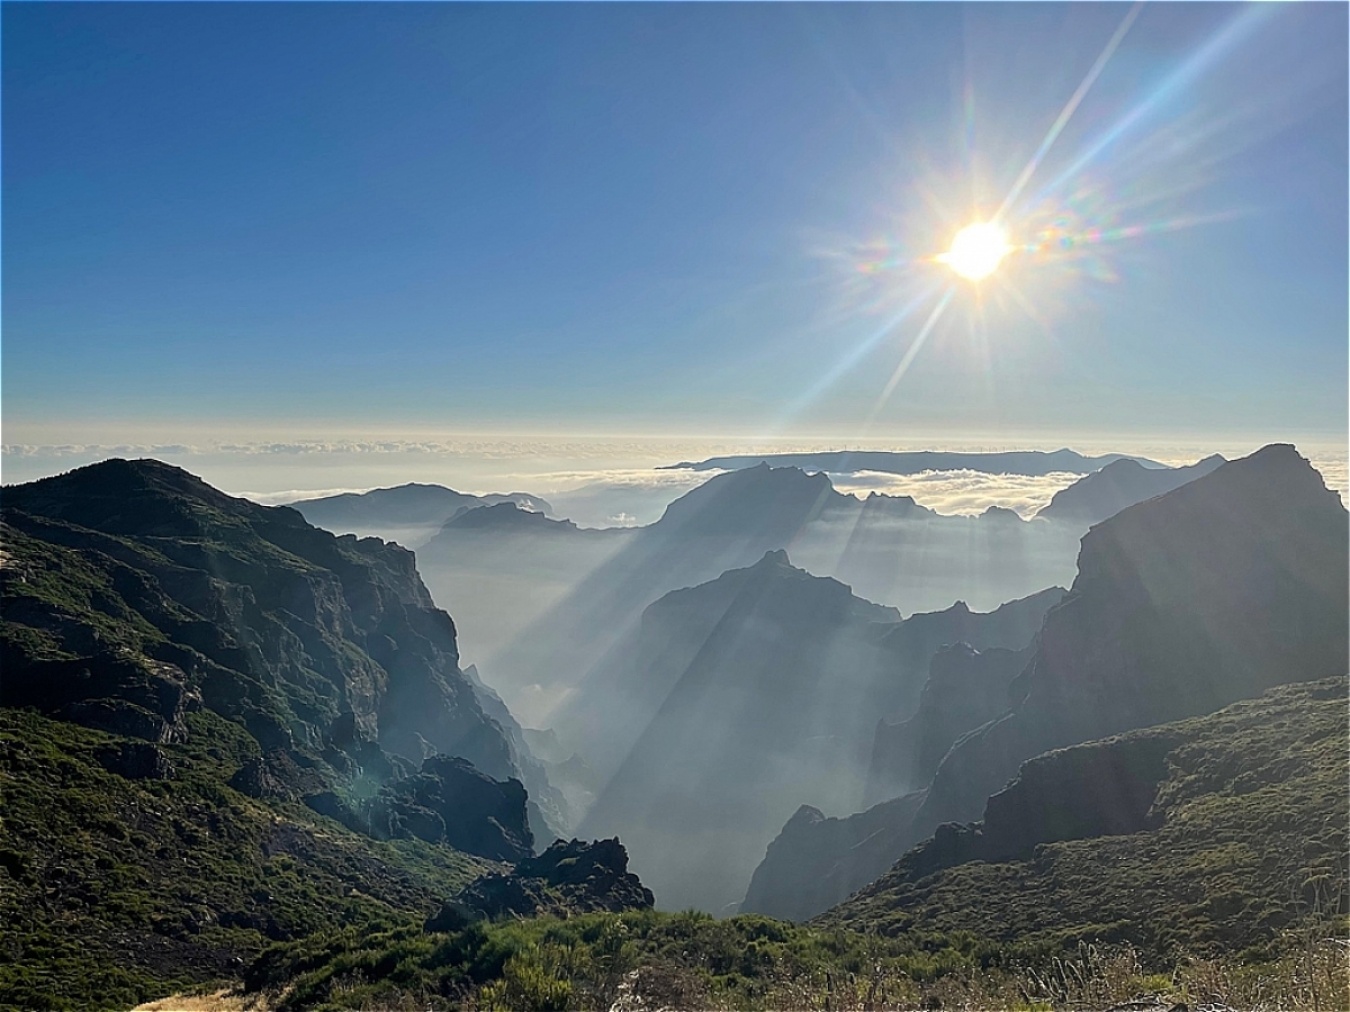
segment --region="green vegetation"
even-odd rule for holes
[[[475,924],[459,932],[427,934],[410,927],[375,934],[354,928],[271,948],[245,974],[246,995],[280,1011],[357,1009],[410,1010],[468,1009],[531,1012],[572,1009],[636,1012],[646,1009],[1022,1009],[1098,1008],[1152,994],[1190,1003],[1259,1009],[1343,1008],[1350,996],[1343,951],[1325,941],[1274,960],[1247,963],[1185,958],[1153,965],[1134,947],[1080,944],[1061,950],[985,942],[965,934],[946,938],[914,932],[895,937],[777,921],[751,914],[718,921],[701,913],[628,912]]]
[[[0,710],[0,960],[0,1004],[26,1009],[124,1007],[189,985],[237,977],[247,961],[268,944],[356,923],[371,931],[419,922],[443,900],[492,864],[412,839],[381,843],[351,832],[297,804],[266,804],[233,791],[225,783],[241,762],[257,753],[257,744],[241,727],[206,710],[189,714],[187,743],[158,746],[173,765],[173,778],[130,780],[104,770],[99,756],[129,740],[16,710]]]
[[[1350,901],[1345,875],[1350,849],[1347,845],[1346,679],[1342,677],[1281,687],[1210,715],[1139,732],[1092,746],[1099,749],[1145,736],[1177,736],[1181,743],[1167,753],[1167,770],[1152,807],[1157,828],[1126,835],[1040,844],[1025,859],[994,863],[970,861],[915,880],[898,868],[823,918],[830,923],[890,934],[967,931],[993,939],[1056,946],[1089,939],[1128,942],[1165,959],[1177,953],[1236,954],[1255,960],[1277,958],[1292,936],[1345,937]],[[1072,762],[1077,749],[1052,754],[1057,761]],[[1058,803],[1074,805],[1068,794]]]

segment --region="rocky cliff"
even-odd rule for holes
[[[1129,508],[1097,526],[1083,538],[1077,579],[1068,595],[1046,615],[1033,658],[1008,687],[1009,711],[961,737],[945,754],[909,826],[885,819],[891,808],[874,813],[887,825],[892,862],[944,824],[972,822],[1026,760],[1052,749],[1213,710],[1281,682],[1327,674],[1344,667],[1347,648],[1345,559],[1349,553],[1346,511],[1315,470],[1289,446],[1275,445],[1223,466],[1167,494]],[[822,835],[821,852],[810,859],[800,852],[767,879],[787,894],[804,886],[781,869],[817,866],[832,859]],[[809,827],[798,827],[798,850],[812,847]],[[947,832],[940,846],[965,837]]]
[[[509,872],[493,872],[480,877],[443,905],[440,911],[426,922],[426,931],[449,931],[479,919],[519,918],[548,915],[562,917],[599,911],[619,912],[637,909],[650,909],[654,902],[652,894],[628,868],[628,854],[617,838],[590,842],[558,840],[540,855],[519,861]]]
[[[1326,675],[1344,667],[1347,653],[1347,515],[1336,494],[1290,445],[1272,445],[1159,497],[1126,509],[1083,537],[1078,575],[1068,597],[1047,616],[1035,657],[1015,686],[1012,712],[964,738],[942,762],[916,823],[916,838],[945,822],[971,820],[983,809],[985,798],[1002,787],[1025,759],[1052,748],[1206,712],[1285,681]]]
[[[164,742],[181,734],[182,714],[199,705],[240,723],[268,755],[290,754],[291,760],[273,759],[268,772],[324,764],[329,780],[342,779],[341,766],[361,766],[367,775],[380,764],[320,757],[341,729],[415,764],[436,753],[462,757],[499,781],[519,774],[503,728],[484,712],[473,686],[459,670],[455,624],[434,606],[407,551],[379,540],[338,537],[310,526],[298,512],[285,507],[268,508],[225,495],[185,471],[154,461],[112,460],[52,478],[3,490],[6,553],[0,645],[5,672],[0,701],[108,731]]]
[[[877,713],[912,713],[934,650],[967,637],[983,643],[1025,643],[1062,590],[1048,591],[990,614],[973,613],[964,603],[901,621],[896,613],[856,597],[846,585],[793,568],[785,552],[775,550],[747,569],[731,571],[704,585],[670,594],[647,610],[638,642],[612,658],[607,680],[579,694],[574,720],[560,721],[559,730],[571,733],[588,717],[584,739],[614,774],[581,826],[588,835],[619,834],[629,846],[636,867],[664,904],[715,910],[739,902],[764,849],[785,820],[803,803],[836,812],[860,805]]]
[[[947,751],[961,736],[1006,713],[1011,704],[1010,687],[1034,654],[1033,644],[1019,650],[993,646],[980,651],[963,641],[939,649],[929,662],[929,674],[914,714],[905,719],[882,719],[877,726],[869,769],[866,804],[927,787]]]

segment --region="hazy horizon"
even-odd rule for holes
[[[711,472],[668,469],[672,464],[734,454],[809,452],[841,449],[983,451],[1074,449],[1087,454],[1122,453],[1146,457],[1171,466],[1187,465],[1216,452],[1232,460],[1271,442],[1292,442],[1323,474],[1329,487],[1350,501],[1350,464],[1345,443],[1328,438],[1169,440],[1147,437],[1069,440],[1048,438],[864,440],[792,438],[636,438],[557,435],[501,438],[480,435],[474,438],[263,441],[232,444],[131,443],[53,446],[5,446],[0,471],[6,484],[30,481],[110,457],[154,457],[181,466],[227,492],[270,505],[412,483],[436,484],[474,495],[525,491],[551,500],[557,514],[589,527],[642,525],[654,521],[666,504],[710,478]],[[864,473],[832,477],[838,491],[865,496],[869,492],[908,496],[943,514],[977,514],[989,506],[1007,506],[1027,517],[1080,475],[1066,473],[1035,476],[938,471],[910,475]]]

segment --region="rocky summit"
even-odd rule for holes
[[[493,872],[476,879],[443,906],[425,925],[427,931],[455,930],[471,920],[550,915],[563,917],[599,911],[619,912],[652,908],[653,895],[628,868],[628,854],[617,838],[590,842],[557,840],[540,855],[522,860],[509,872]]]

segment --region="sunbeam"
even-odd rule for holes
[[[1142,10],[1142,0],[1131,7],[1095,62],[1047,132],[1045,137],[1013,185],[993,219],[996,223],[1010,210],[1050,149],[1121,43]]]
[[[949,287],[936,305],[923,326],[907,350],[882,392],[869,418],[869,422],[876,417],[908,370],[955,294],[955,288]]]

